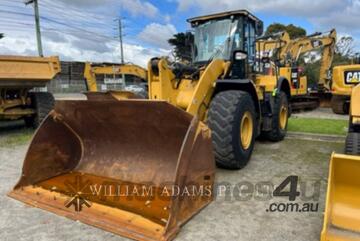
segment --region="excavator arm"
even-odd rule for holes
[[[295,57],[294,61],[298,61],[299,57],[303,54],[315,50],[322,49],[321,63],[319,79],[318,84],[322,89],[330,89],[330,81],[328,73],[332,65],[333,58],[335,49],[336,39],[337,34],[335,28],[329,32],[328,36],[321,33],[317,33],[303,38],[297,39],[291,42],[287,48],[286,53],[291,56]]]
[[[284,32],[275,35],[267,36],[257,40],[257,50],[260,54],[265,53],[269,54],[273,53],[272,59],[276,59],[281,65],[286,66],[291,66],[295,62],[297,62],[302,54],[307,53],[314,50],[322,49],[322,53],[320,73],[319,80],[319,86],[324,87],[330,90],[329,83],[328,72],[330,69],[332,64],[336,41],[336,30],[332,29],[328,35],[324,35],[323,33],[317,33],[304,37],[291,40],[288,33]]]
[[[86,63],[85,65],[84,76],[85,77],[88,89],[91,92],[96,92],[98,91],[96,79],[96,75],[131,75],[136,76],[143,80],[147,80],[147,70],[139,66],[131,64],[117,65],[105,65],[99,66],[91,65],[90,63]]]

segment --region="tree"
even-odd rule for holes
[[[4,34],[2,33],[0,33],[0,38],[1,40],[4,36]]]
[[[266,34],[267,35],[268,35],[280,32],[285,31],[289,33],[291,39],[295,39],[297,38],[306,36],[306,30],[298,26],[292,25],[294,24],[285,25],[278,23],[273,23],[267,27]]]
[[[176,58],[181,61],[191,61],[192,57],[192,44],[194,41],[194,36],[191,32],[187,32],[185,33],[178,33],[172,36],[174,37],[170,39],[169,38],[168,43],[174,47],[174,53]]]
[[[343,36],[337,41],[335,49],[335,53],[336,53],[343,57],[347,58],[351,58],[355,56],[355,47],[354,40],[352,36]]]

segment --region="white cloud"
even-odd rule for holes
[[[141,16],[156,17],[159,13],[158,9],[153,5],[150,3],[146,1],[134,0],[121,0],[121,6],[123,6],[123,8],[129,12],[134,16]]]
[[[45,37],[43,43],[44,51],[47,56],[54,55],[59,55],[62,60],[89,61],[94,62],[120,62],[119,45],[113,42],[107,42],[101,43],[83,39],[79,39],[73,36],[64,36],[67,40],[59,42],[49,40]],[[28,36],[19,34],[15,36],[8,36],[0,40],[0,54],[21,55],[37,55],[36,43],[33,38],[28,38]],[[127,62],[131,62],[146,67],[149,60],[155,56],[163,56],[168,54],[167,50],[157,49],[149,49],[138,45],[124,44],[125,59]]]
[[[115,25],[113,19],[123,10],[131,14],[129,15],[153,18],[160,14],[158,9],[146,0],[61,0],[57,1],[47,0],[42,0],[40,3],[40,10],[42,18],[42,35],[44,54],[48,56],[51,55],[59,55],[62,60],[70,60],[100,62],[120,62],[120,57],[119,42],[113,38],[116,32],[112,30]],[[17,9],[16,11],[26,15],[11,14],[12,8],[1,10],[9,12],[1,12],[0,19],[4,19],[4,21],[15,21],[20,23],[1,30],[5,33],[5,38],[0,40],[0,54],[29,55],[37,55],[37,48],[34,27],[33,10],[31,6],[26,7],[21,1],[11,4]],[[125,61],[132,62],[145,67],[150,58],[157,56],[167,55],[168,51],[160,48],[160,44],[155,47],[145,47],[138,45],[136,39],[127,39],[132,41],[130,44],[125,37],[124,49],[125,55]]]
[[[84,0],[60,0],[61,2],[78,7],[85,8],[102,8],[106,11],[110,11],[117,10],[121,9],[128,12],[133,16],[142,16],[154,18],[159,14],[159,10],[154,5],[147,1],[141,0],[90,0],[92,1]]]
[[[152,23],[148,25],[144,28],[144,29],[138,36],[139,39],[145,42],[153,45],[162,48],[168,49],[169,47],[167,40],[171,38],[177,31],[174,25],[170,24],[168,24],[164,25],[156,23]]]
[[[192,8],[200,10],[200,12],[205,14],[224,11],[242,9],[246,9],[256,13],[262,13],[292,17],[297,17],[304,18],[314,25],[314,27],[323,30],[327,30],[331,28],[336,28],[340,31],[350,31],[360,33],[360,28],[357,26],[360,21],[360,0],[301,0],[266,0],[239,0],[235,1],[231,0],[178,0],[178,11],[186,11]]]

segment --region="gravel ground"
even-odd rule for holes
[[[280,203],[288,200],[284,197],[263,201],[260,195],[254,195],[251,200],[243,201],[236,200],[233,195],[227,196],[219,195],[216,200],[183,227],[176,240],[192,241],[197,240],[207,240],[211,241],[226,240],[235,240],[242,241],[253,240],[276,241],[311,241],[319,240],[322,224],[329,158],[333,151],[342,152],[343,143],[337,143],[303,140],[288,139],[279,143],[257,142],[251,161],[245,169],[238,171],[217,170],[217,183],[234,185],[240,182],[249,182],[255,184],[261,182],[270,182],[278,186],[286,177],[297,174],[302,182],[306,182],[310,185],[318,180],[321,184],[320,197],[318,201],[312,201],[320,204],[319,211],[310,213],[302,212],[265,212],[272,202]],[[95,241],[106,240],[121,241],[126,239],[98,229],[35,208],[29,207],[20,202],[10,199],[6,195],[16,183],[19,177],[28,142],[17,145],[12,144],[8,145],[0,144],[0,204],[1,208],[0,215],[0,226],[1,240],[30,240],[42,241],[47,240],[67,240],[91,240]],[[25,131],[18,126],[6,131],[0,131],[0,143],[4,143],[4,140]],[[305,192],[312,194],[311,187]],[[299,199],[296,201],[302,204],[303,200]]]
[[[334,114],[331,109],[332,108],[318,108],[312,111],[311,111],[296,113],[293,114],[294,117],[309,118],[331,119],[346,120],[350,119],[348,115],[342,115]]]
[[[85,100],[87,99],[85,95],[80,93],[75,93],[71,94],[73,93],[68,94],[64,93],[57,93],[59,94],[54,94],[55,99],[58,100]]]

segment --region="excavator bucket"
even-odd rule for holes
[[[324,220],[324,224],[321,236],[321,241],[351,241],[360,240],[360,177],[360,156],[355,156],[339,154],[333,154],[330,161],[330,169],[329,173],[325,215]]]
[[[25,159],[21,178],[9,196],[25,203],[136,240],[172,240],[183,224],[212,201],[215,167],[209,128],[195,117],[165,102],[135,100],[115,101],[60,101],[38,129],[31,143]]]

